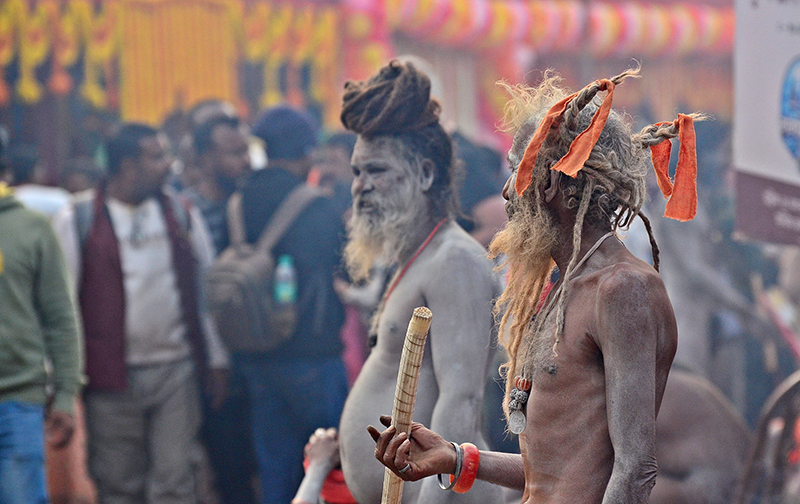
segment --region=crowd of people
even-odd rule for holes
[[[126,122],[109,130],[98,159],[79,158],[60,169],[59,188],[48,184],[32,150],[0,134],[0,504],[46,502],[45,449],[61,449],[85,428],[86,464],[99,503],[378,503],[386,466],[405,481],[404,503],[462,502],[692,502],[692,494],[717,503],[729,498],[749,446],[743,414],[753,427],[760,405],[746,404],[745,384],[724,379],[718,363],[731,354],[744,360],[754,332],[778,350],[766,365],[773,386],[796,366],[756,309],[753,293],[737,283],[734,269],[718,260],[700,275],[694,259],[707,255],[707,229],[723,229],[723,190],[701,175],[699,199],[677,187],[668,194],[667,215],[685,221],[699,214],[700,224],[649,221],[644,212],[658,209],[656,186],[644,163],[649,151],[674,138],[694,143],[693,114],[635,131],[611,106],[614,89],[639,73],[630,71],[570,93],[549,73],[538,87],[509,86],[508,131],[514,138],[505,170],[502,154],[443,127],[428,77],[409,63],[392,61],[370,79],[345,85],[340,131],[324,132],[310,112],[287,104],[264,110],[249,122],[224,101],[203,101],[162,129]],[[253,256],[267,234],[275,273],[268,296],[288,305],[290,335],[267,348],[257,348],[220,327],[208,273],[225,257]],[[407,322],[414,307],[425,305],[434,313],[421,371],[411,434],[395,431],[389,418]],[[714,246],[729,251],[766,283],[780,285],[769,255],[736,245],[723,233]],[[703,321],[688,323],[698,310],[696,282],[708,289]],[[682,457],[688,441],[715,456]],[[452,474],[450,487],[432,475]],[[698,246],[691,258],[677,249]]]

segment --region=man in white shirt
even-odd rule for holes
[[[85,336],[87,385],[85,398],[89,449],[89,469],[97,485],[100,503],[195,503],[197,499],[192,467],[200,421],[198,389],[195,376],[202,376],[216,403],[223,400],[228,358],[203,303],[201,277],[213,257],[212,245],[199,212],[162,189],[172,161],[163,135],[148,126],[124,123],[107,143],[109,180],[96,191],[84,193],[56,216],[54,224],[77,283]]]
[[[69,200],[69,192],[59,187],[52,187],[45,184],[45,175],[44,170],[39,161],[38,155],[34,146],[20,144],[11,148],[10,159],[12,170],[12,178],[11,183],[14,187],[14,197],[27,208],[35,210],[45,214],[50,220]]]

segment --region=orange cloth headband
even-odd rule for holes
[[[593,117],[587,129],[580,133],[571,144],[567,154],[558,161],[551,169],[563,172],[573,178],[583,167],[599,137],[606,123],[611,107],[615,85],[610,80],[604,79],[596,82],[600,84],[599,89],[607,91],[607,95]],[[518,195],[522,195],[532,181],[533,171],[539,151],[549,131],[556,120],[562,116],[568,105],[579,93],[575,93],[558,102],[550,108],[527,147],[522,160],[518,168],[515,189]]]
[[[672,144],[668,138],[658,144],[651,147],[651,157],[657,178],[658,185],[665,198],[669,198],[664,216],[681,221],[687,221],[693,219],[696,214],[697,204],[697,167],[696,140],[692,117],[684,114],[678,114],[678,118],[673,123],[667,122],[656,123],[656,127],[672,123],[679,131],[680,147],[674,182],[670,179],[668,171]]]
[[[674,183],[668,174],[671,146],[669,139],[651,147],[651,156],[661,191],[668,200],[665,216],[681,221],[691,220],[696,215],[697,201],[696,177],[697,173],[696,140],[692,117],[680,113],[673,123],[679,131],[680,150]],[[600,90],[606,90],[607,94],[591,121],[588,127],[575,138],[566,154],[551,168],[574,178],[583,167],[600,136],[610,112],[615,84],[608,79],[598,81]],[[527,190],[532,181],[534,168],[540,150],[551,128],[562,116],[568,105],[579,93],[575,93],[558,102],[550,108],[529,143],[518,168],[515,183],[516,193],[520,196]],[[662,121],[655,126],[670,124]]]

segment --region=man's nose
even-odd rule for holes
[[[367,174],[360,174],[354,177],[351,188],[351,193],[354,195],[359,194],[370,191],[372,188],[372,183]]]
[[[513,177],[513,176],[508,178],[503,188],[502,193],[503,198],[508,201],[510,199],[509,196],[509,190],[511,186],[511,181]]]

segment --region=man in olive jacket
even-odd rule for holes
[[[72,405],[81,383],[81,349],[74,307],[70,297],[63,256],[56,237],[44,215],[26,209],[15,199],[4,179],[6,167],[0,163],[0,502],[11,504],[43,503],[47,502],[44,471],[44,438],[57,448],[65,446],[69,441],[73,431]],[[45,359],[50,361],[52,368],[51,382],[54,394],[48,408],[45,386],[47,379]]]

